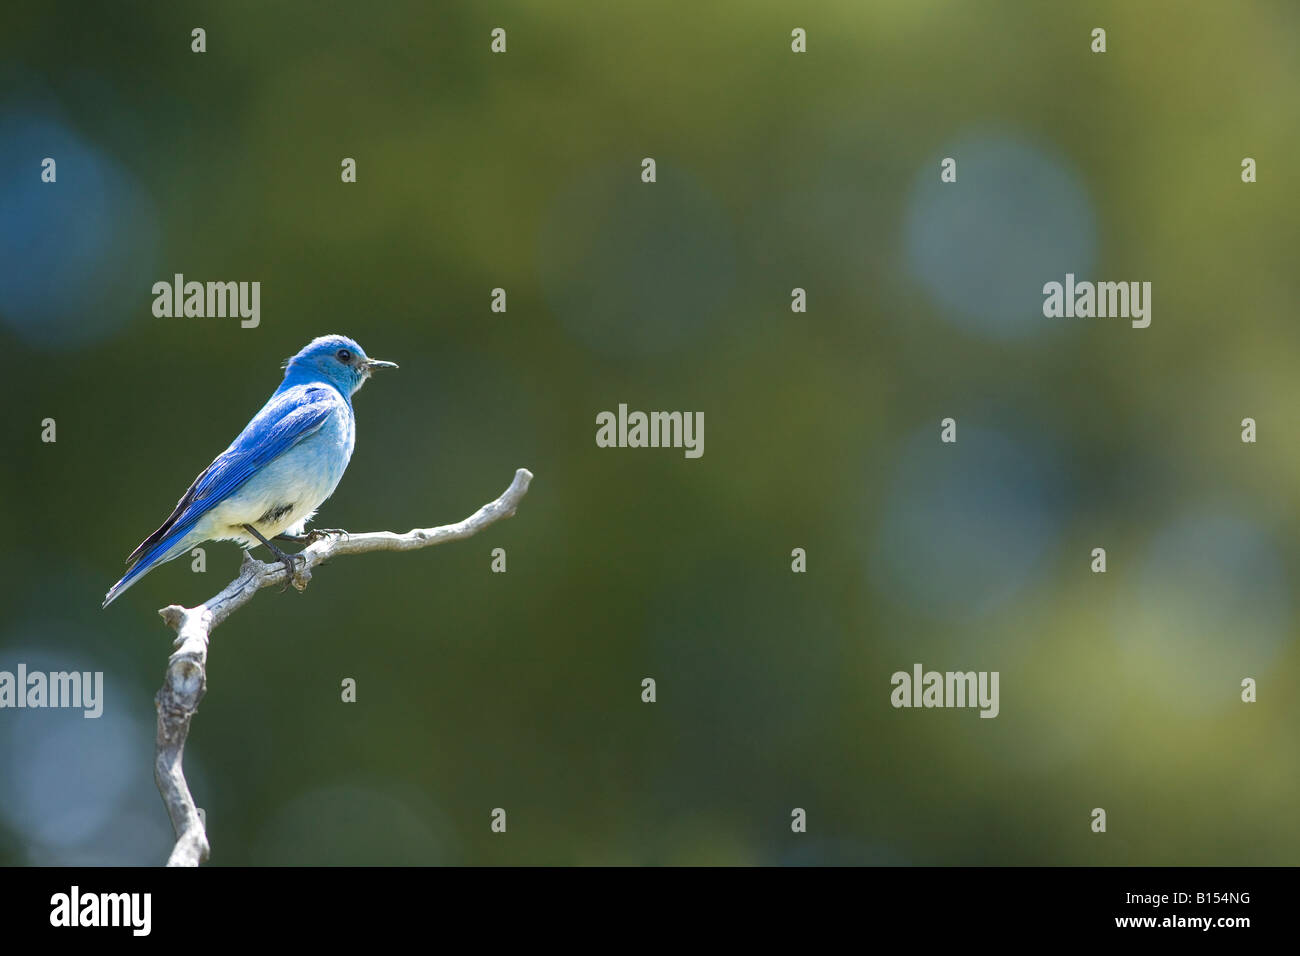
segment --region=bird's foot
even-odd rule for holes
[[[321,528],[308,531],[304,537],[308,544],[336,535],[346,538],[350,537],[348,533],[342,529],[327,529]]]
[[[311,577],[306,557],[301,554],[288,555],[270,542],[251,525],[245,524],[244,529],[266,546],[279,561],[284,565],[286,573],[285,583],[281,590],[285,591],[290,583],[299,591],[304,590]],[[300,559],[302,563],[301,568],[297,565]]]
[[[282,594],[291,583],[294,588],[300,592],[305,589],[310,580],[311,576],[307,566],[307,558],[301,554],[288,554],[281,552],[276,555],[284,566],[286,573],[285,581],[280,590]]]

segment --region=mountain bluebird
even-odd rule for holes
[[[351,398],[376,368],[396,368],[395,363],[369,359],[359,344],[341,334],[318,337],[286,362],[283,382],[230,446],[196,478],[165,522],[139,545],[127,560],[128,571],[105,596],[104,608],[155,566],[174,559],[207,540],[234,540],[249,548],[264,543],[294,574],[293,560],[269,542],[279,534],[301,539],[305,524],[335,489],[348,464],[354,448],[355,424]]]

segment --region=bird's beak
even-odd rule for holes
[[[365,363],[366,370],[370,371],[376,368],[390,368],[397,369],[399,366],[395,363],[388,361],[371,359],[367,359]]]

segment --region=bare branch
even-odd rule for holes
[[[183,773],[183,751],[192,718],[206,690],[206,662],[211,631],[250,600],[262,588],[284,582],[288,574],[282,562],[262,563],[245,552],[239,574],[227,587],[205,603],[189,609],[174,604],[158,611],[177,635],[161,689],[156,696],[157,722],[155,778],[178,839],[168,861],[168,866],[196,866],[208,859],[209,845],[203,821],[191,795]],[[333,533],[308,545],[300,554],[291,583],[301,592],[310,581],[312,569],[333,557],[367,552],[413,550],[472,536],[497,521],[513,516],[534,475],[526,469],[518,469],[509,488],[499,497],[458,523],[433,528],[415,529],[404,534],[373,532],[350,535]]]

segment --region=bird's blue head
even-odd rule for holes
[[[345,397],[349,397],[357,391],[376,368],[398,368],[395,363],[369,358],[357,342],[345,336],[335,334],[316,338],[285,363],[285,383],[324,380],[334,385]]]

